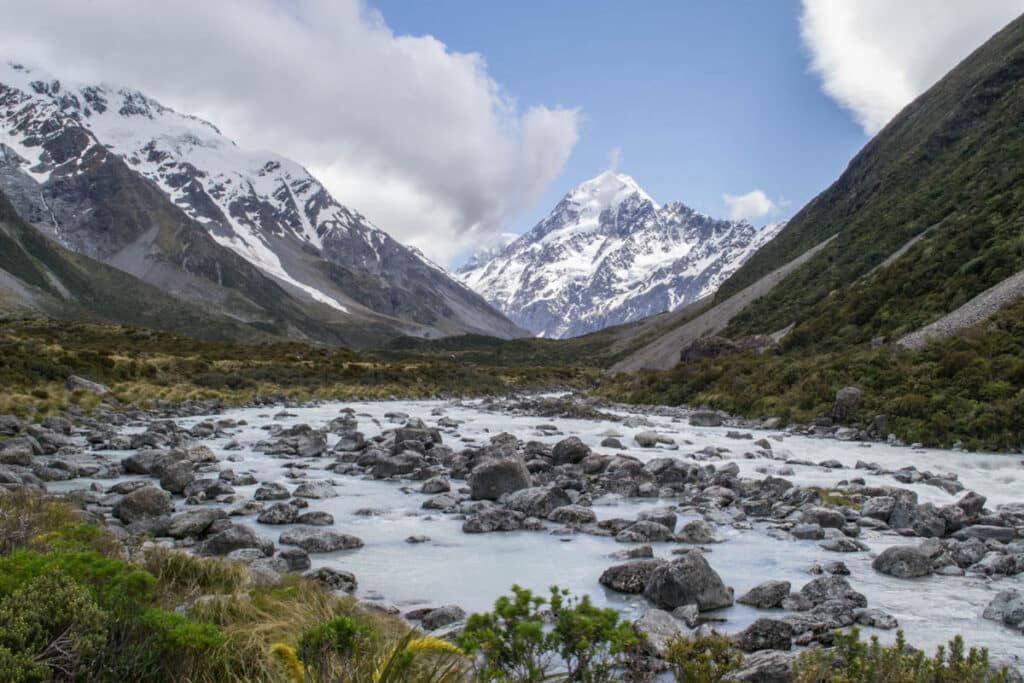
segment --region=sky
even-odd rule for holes
[[[571,187],[611,167],[632,176],[659,202],[680,201],[716,217],[746,219],[757,225],[787,218],[837,177],[854,154],[899,110],[1024,9],[1024,0],[796,0],[703,2],[582,0],[495,2],[463,0],[177,0],[149,4],[130,0],[0,0],[0,57],[37,66],[71,80],[112,82],[138,88],[170,107],[206,118],[243,146],[276,151],[306,165],[340,201],[364,213],[380,227],[450,268],[503,233],[526,231],[542,218]]]

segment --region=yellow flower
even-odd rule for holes
[[[418,652],[444,654],[448,654],[461,657],[466,656],[463,650],[447,640],[431,636],[411,640],[405,648],[411,652],[418,653]]]
[[[293,681],[297,683],[302,683],[305,679],[305,673],[303,664],[299,659],[294,649],[285,643],[278,642],[273,644],[270,649],[270,654],[276,658],[285,668]]]

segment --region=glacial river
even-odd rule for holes
[[[609,538],[528,531],[464,535],[460,519],[420,508],[427,495],[418,492],[419,482],[398,483],[337,474],[316,469],[333,461],[322,457],[305,470],[307,479],[332,479],[340,496],[310,502],[309,510],[323,510],[334,515],[336,530],[363,538],[366,546],[357,550],[312,555],[313,567],[330,566],[353,572],[359,580],[358,597],[391,603],[404,611],[417,606],[456,604],[468,611],[486,610],[515,583],[541,592],[556,584],[635,617],[648,606],[641,596],[625,596],[605,590],[597,581],[604,568],[619,562],[608,555],[625,547]],[[850,584],[868,597],[868,605],[896,616],[910,643],[930,650],[960,632],[969,643],[988,644],[994,657],[1024,658],[1024,635],[980,617],[984,608],[999,589],[1024,587],[1022,576],[998,579],[937,576],[908,580],[881,575],[870,568],[872,557],[889,545],[914,543],[918,541],[865,530],[860,539],[869,545],[872,552],[836,553],[819,548],[816,541],[780,540],[769,535],[765,524],[746,531],[720,526],[725,542],[709,546],[708,561],[739,596],[758,583],[770,579],[791,581],[794,591],[814,577],[807,572],[811,564],[842,560],[851,569]],[[229,431],[243,449],[224,451],[228,438],[205,441],[222,459],[221,467],[253,473],[260,482],[297,483],[285,477],[287,461],[252,451],[251,445],[268,438],[267,424],[324,426],[346,406],[356,411],[360,429],[368,438],[399,424],[384,417],[389,412],[407,413],[433,426],[442,415],[461,423],[456,430],[443,430],[444,443],[458,450],[506,430],[522,439],[552,443],[576,435],[597,452],[619,452],[599,446],[605,436],[618,435],[627,453],[643,460],[669,455],[683,458],[708,446],[731,449],[715,466],[735,461],[743,476],[759,478],[785,464],[778,460],[746,458],[753,442],[726,437],[728,428],[698,428],[681,419],[645,415],[651,424],[632,428],[617,422],[506,415],[481,409],[475,402],[389,401],[336,403],[287,410],[294,416],[274,419],[277,408],[236,409],[210,418],[244,420],[249,424]],[[785,477],[796,484],[830,487],[843,478],[863,477],[869,485],[900,486],[916,490],[920,501],[947,504],[960,498],[934,486],[905,484],[852,467],[860,459],[891,469],[912,465],[923,471],[956,473],[964,486],[988,497],[987,507],[1024,500],[1024,456],[967,453],[826,440],[765,431],[742,430],[771,440],[774,455],[809,461],[838,460],[842,470],[795,464]],[[634,517],[640,510],[673,504],[672,500],[644,499],[598,499],[593,507],[599,518]],[[771,612],[738,605],[712,614],[725,619],[718,629],[732,632]],[[679,444],[678,450],[639,448],[632,439],[635,433],[651,429],[670,436]],[[260,525],[252,518],[244,520],[275,541],[289,527]],[[672,544],[653,544],[657,557],[671,557]],[[82,487],[82,479],[50,487],[54,490]],[[559,435],[537,431],[539,424],[556,424]],[[251,497],[256,487],[235,487],[239,494]],[[407,537],[429,536],[429,542],[409,544]],[[179,419],[189,427],[207,417]],[[877,632],[884,642],[892,640],[894,632]],[[380,513],[372,516],[355,514],[368,507]],[[680,514],[680,526],[696,516]],[[453,490],[465,483],[453,480]]]

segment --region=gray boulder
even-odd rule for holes
[[[204,507],[187,511],[173,516],[170,521],[167,532],[170,537],[178,539],[189,538],[197,538],[202,536],[215,520],[228,518],[227,512],[220,508]]]
[[[552,450],[552,455],[555,465],[566,464],[575,464],[579,463],[591,453],[591,449],[587,446],[577,437],[570,437],[557,443]]]
[[[714,527],[704,520],[693,520],[683,525],[678,535],[678,540],[683,543],[696,544],[708,544],[721,542],[722,540],[715,531]]]
[[[281,544],[297,546],[309,553],[321,553],[360,548],[364,545],[363,541],[357,537],[323,528],[302,526],[290,529],[281,534],[279,541]]]
[[[113,508],[113,515],[126,524],[151,520],[171,514],[174,510],[174,504],[170,493],[148,485],[133,491],[124,496]]]
[[[762,609],[778,608],[784,599],[789,596],[791,585],[789,581],[778,581],[770,580],[757,585],[737,600],[738,603]]]
[[[911,546],[893,546],[886,549],[873,560],[872,567],[878,572],[899,578],[912,578],[930,575],[932,571],[932,562],[929,556],[919,548]]]
[[[324,511],[309,511],[299,515],[295,521],[298,524],[310,526],[332,526],[334,523],[333,515]]]
[[[303,575],[308,579],[332,591],[341,591],[349,594],[354,593],[357,588],[358,584],[356,577],[353,573],[328,567],[323,567]]]
[[[644,448],[653,448],[660,444],[670,445],[674,445],[675,441],[670,437],[658,433],[654,431],[643,431],[635,434],[634,439],[637,444]]]
[[[191,483],[195,478],[193,464],[187,460],[176,461],[163,467],[160,477],[160,487],[173,494],[179,494],[183,493],[187,485]]]
[[[501,501],[506,507],[523,513],[528,516],[541,518],[546,517],[557,508],[571,504],[571,500],[562,488],[556,487],[532,487],[513,492],[503,497]]]
[[[258,501],[277,500],[284,500],[290,498],[291,494],[286,487],[279,483],[273,482],[269,482],[260,485],[254,493],[254,499]]]
[[[522,529],[526,519],[526,515],[517,511],[489,506],[478,511],[463,522],[462,529],[464,533],[488,533],[502,531],[513,531]]]
[[[466,612],[461,608],[455,605],[448,605],[429,610],[422,616],[421,625],[426,631],[433,631],[450,625],[460,621],[466,618]]]
[[[670,528],[656,522],[645,520],[639,520],[618,532],[615,537],[616,541],[622,543],[640,543],[663,542],[674,540],[675,536]]]
[[[1008,589],[1000,592],[992,599],[982,614],[983,618],[995,621],[1019,630],[1024,628],[1024,595],[1018,589]]]
[[[300,498],[319,499],[325,499],[339,496],[331,481],[320,481],[309,481],[301,483],[295,490],[293,495]]]
[[[83,391],[96,394],[104,394],[108,393],[112,390],[105,385],[74,375],[70,375],[66,380],[65,384],[67,391]]]
[[[503,495],[527,488],[531,486],[531,476],[524,463],[517,457],[485,460],[474,468],[470,476],[471,496],[472,500],[497,500]]]
[[[647,582],[643,595],[661,609],[671,610],[683,605],[694,604],[703,612],[733,605],[733,598],[731,590],[727,589],[720,577],[710,566],[700,552],[692,551],[672,561],[655,568]]]
[[[679,622],[669,613],[660,609],[649,609],[641,617],[634,621],[634,629],[644,636],[641,646],[648,655],[661,658],[665,656],[670,642],[681,634]]]
[[[221,531],[208,537],[198,548],[199,554],[208,555],[226,555],[233,551],[245,548],[257,548],[263,551],[264,555],[269,556],[273,554],[275,544],[269,539],[260,535],[255,530],[245,525],[234,524]]]
[[[290,524],[295,523],[299,513],[298,509],[294,506],[288,503],[278,502],[268,507],[258,515],[257,520],[260,524],[277,525]]]
[[[698,411],[691,414],[689,418],[689,422],[691,426],[704,427],[717,427],[723,425],[723,417],[718,413],[710,411]]]
[[[640,559],[620,564],[611,566],[602,573],[599,579],[599,583],[616,592],[634,594],[643,593],[651,576],[655,569],[666,564],[666,560],[654,559]]]
[[[841,388],[837,391],[831,414],[833,420],[837,423],[843,423],[848,420],[861,401],[862,393],[858,388],[850,386]]]
[[[443,476],[437,476],[427,479],[421,486],[421,492],[427,494],[436,494],[449,492],[451,488],[449,480]]]
[[[852,607],[867,607],[867,598],[852,588],[846,579],[840,576],[829,576],[815,579],[804,585],[798,594],[801,599],[811,606],[815,607],[830,602],[836,602],[846,604]]]
[[[738,647],[745,652],[754,652],[764,650],[788,650],[792,649],[793,627],[785,621],[766,618],[760,618],[735,636]]]
[[[793,683],[793,663],[797,653],[778,650],[764,650],[744,657],[742,669],[733,675],[734,679],[742,683]]]
[[[596,514],[591,508],[580,505],[574,505],[570,504],[559,507],[551,511],[547,516],[548,520],[559,523],[576,526],[597,522]]]

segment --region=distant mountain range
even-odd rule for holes
[[[541,336],[553,338],[573,337],[666,311],[710,295],[754,253],[783,227],[781,222],[758,229],[746,222],[714,219],[677,202],[659,206],[631,177],[608,171],[577,186],[560,201],[553,211],[530,231],[498,251],[476,255],[459,271],[459,277],[517,324]]]
[[[241,149],[209,122],[171,110],[136,90],[101,84],[74,84],[18,64],[0,64],[0,189],[19,216],[65,248],[134,276],[180,301],[202,305],[209,314],[222,315],[268,334],[367,347],[399,335],[433,337],[470,332],[508,338],[525,333],[477,295],[414,249],[398,243],[356,211],[341,204],[303,167],[278,155]]]

